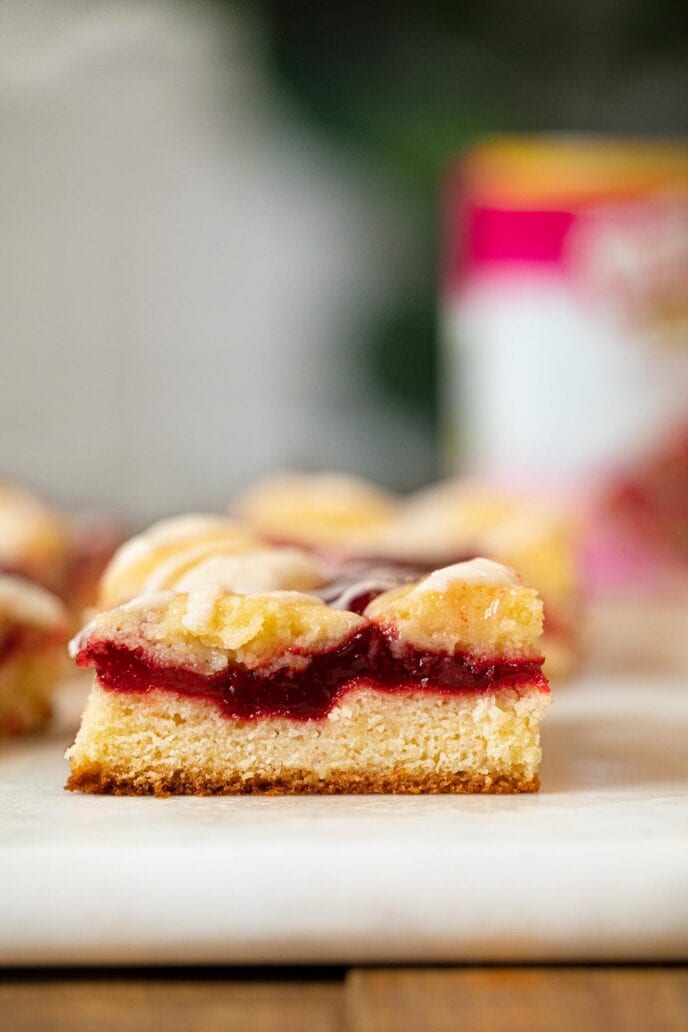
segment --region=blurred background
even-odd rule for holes
[[[585,868],[568,839],[593,845],[591,890],[617,842],[636,861],[608,897],[619,924],[599,932],[603,955],[629,956],[645,936],[641,960],[669,956],[661,942],[681,942],[680,873],[666,880],[667,907],[652,909],[638,871],[680,869],[681,801],[686,799],[685,694],[688,662],[688,0],[328,0],[0,0],[0,574],[19,616],[32,580],[62,597],[74,630],[91,611],[175,580],[174,547],[184,576],[196,547],[187,522],[127,552],[121,598],[109,599],[98,581],[117,544],[150,522],[178,512],[233,510],[262,541],[294,544],[346,566],[388,564],[405,576],[482,554],[514,567],[543,597],[545,670],[557,688],[571,679],[545,748],[544,785],[565,822],[568,793],[582,816],[565,835],[554,828],[554,875]],[[5,618],[0,643],[39,702],[5,706],[10,735],[42,726],[65,657],[55,625],[26,638]],[[19,776],[41,801],[26,818],[10,787],[8,815],[37,857],[44,847],[32,830],[58,799],[28,751]],[[558,1015],[585,1013],[598,998],[610,1028],[608,1001],[596,983],[573,1009],[532,980],[522,987]],[[350,478],[303,478],[246,486],[277,469],[348,471],[405,494],[392,497]],[[527,927],[514,938],[487,919],[487,935],[513,952],[539,934],[544,944],[524,954],[547,960],[548,933]],[[87,685],[84,678],[61,686],[57,726],[76,725]],[[572,929],[594,926],[598,896],[566,900]],[[64,837],[103,831],[90,810],[55,825]],[[517,1014],[518,982],[495,1011],[493,980],[486,984],[484,1014]],[[31,484],[56,505],[52,512],[3,482]],[[612,982],[609,999],[635,1007],[625,984]],[[63,927],[35,906],[38,930]],[[30,860],[41,885],[61,885]],[[572,936],[562,955],[586,959]],[[49,1013],[75,1007],[59,992]],[[22,973],[21,992],[43,999]],[[62,763],[61,738],[46,745]],[[389,984],[401,1008],[411,998]],[[159,988],[166,1002],[177,974]],[[211,573],[216,540],[207,534]],[[97,995],[97,1020],[110,1003]]]
[[[682,136],[688,127],[688,6],[681,0],[544,0],[390,3],[296,0],[252,3],[167,0],[3,0],[0,4],[0,170],[2,374],[0,381],[0,470],[30,480],[64,505],[114,507],[138,522],[180,509],[223,505],[233,489],[273,466],[341,467],[406,490],[428,482],[456,459],[456,432],[439,413],[443,363],[438,308],[442,176],[459,150],[489,133],[566,130]]]

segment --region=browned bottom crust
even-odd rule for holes
[[[370,794],[512,794],[537,792],[540,786],[538,775],[529,780],[522,775],[478,775],[471,773],[420,775],[402,771],[394,771],[384,774],[344,771],[334,771],[325,778],[321,778],[306,770],[293,770],[269,777],[243,778],[239,776],[217,778],[193,775],[180,771],[166,776],[150,772],[131,776],[105,770],[97,764],[74,766],[65,787],[69,790],[93,794],[128,795],[153,795],[160,797],[175,795],[227,795]]]

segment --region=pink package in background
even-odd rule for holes
[[[584,557],[591,593],[623,599],[630,584],[656,604],[678,605],[679,620],[688,616],[688,146],[683,142],[545,136],[538,138],[494,138],[464,153],[447,178],[444,201],[444,259],[441,299],[444,366],[443,389],[444,437],[449,468],[524,488],[554,490],[584,512],[587,525]]]

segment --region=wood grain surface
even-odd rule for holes
[[[426,1029],[468,1032],[634,1032],[686,1032],[688,1028],[688,968],[536,968],[352,970],[347,986],[350,1027],[358,1032],[403,1032]]]
[[[287,979],[266,973],[252,978],[241,972],[208,974],[179,971],[162,977],[145,973],[92,977],[77,973],[45,977],[40,974],[16,978],[9,974],[0,980],[0,1029],[4,1032],[154,1032],[262,1032],[339,1032],[344,1028],[342,1013],[344,979],[301,976],[297,974]]]
[[[684,1032],[688,1027],[688,967],[403,968],[304,969],[247,971],[236,969],[100,972],[0,972],[0,1026],[4,1032],[115,1032],[157,1032],[274,1032],[445,1032],[616,1032]]]

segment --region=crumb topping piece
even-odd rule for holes
[[[377,597],[365,609],[364,616],[393,633],[400,645],[407,644],[417,648],[451,653],[461,651],[498,658],[536,656],[543,623],[543,606],[535,590],[522,585],[513,570],[486,559],[475,559],[435,571],[415,584],[398,587]]]
[[[159,662],[216,670],[234,662],[250,669],[302,665],[309,654],[333,649],[367,623],[355,613],[332,609],[314,596],[293,591],[278,591],[248,595],[233,594],[216,587],[194,593],[163,593],[137,598],[134,602],[100,614],[75,640],[72,651],[77,653],[91,641],[108,640],[134,648],[143,647]]]

